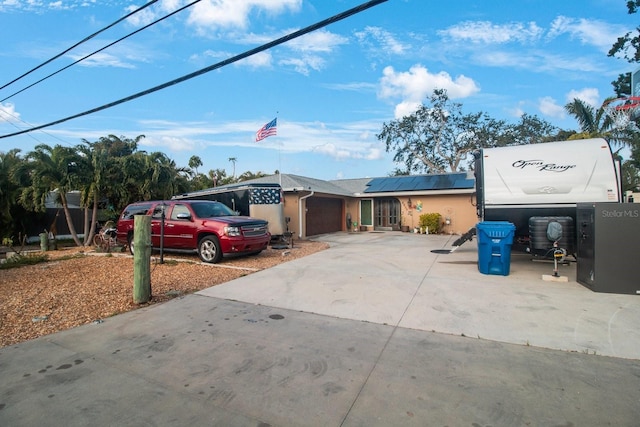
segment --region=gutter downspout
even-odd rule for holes
[[[299,239],[302,239],[302,205],[301,201],[314,195],[314,191],[312,189],[310,193],[310,194],[307,195],[299,198],[299,229],[300,227],[299,234]]]

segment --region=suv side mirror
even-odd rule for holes
[[[180,213],[176,215],[176,218],[182,220],[191,220],[191,215],[188,213]]]

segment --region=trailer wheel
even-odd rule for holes
[[[203,262],[210,263],[215,263],[219,262],[222,257],[222,253],[221,249],[220,244],[216,236],[210,235],[211,236],[206,236],[201,239],[198,245],[198,254],[200,258]]]

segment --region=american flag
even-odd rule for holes
[[[256,133],[256,137],[255,141],[258,142],[270,136],[273,136],[277,134],[277,118],[274,118],[273,120],[266,124]]]

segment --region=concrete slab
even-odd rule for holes
[[[575,263],[559,266],[560,274],[569,278],[568,283],[542,281],[542,275],[553,272],[553,262],[534,261],[526,254],[512,254],[509,276],[485,275],[478,272],[476,241],[469,242],[450,254],[433,254],[431,250],[449,247],[455,238],[450,236],[387,232],[383,233],[339,233],[321,237],[332,245],[331,249],[202,291],[201,295],[266,305],[283,308],[415,329],[476,337],[510,343],[635,359],[640,359],[640,298],[635,295],[595,293],[576,282]]]
[[[638,409],[638,364],[633,361],[544,350],[528,347],[398,328],[381,356],[343,426],[535,426],[573,426],[632,425],[637,422]],[[623,395],[620,388],[632,391],[632,395]]]
[[[481,275],[475,267],[475,241],[446,256],[429,251],[450,246],[451,236],[425,236],[402,233],[339,233],[320,237],[332,244],[329,250],[162,304],[115,316],[100,324],[92,324],[0,349],[0,426],[83,425],[332,426],[397,425],[636,425],[640,415],[640,340],[635,329],[639,323],[640,297],[594,293],[576,283],[573,266],[563,267],[569,283],[543,282],[541,276],[553,267],[514,255],[509,276]]]
[[[348,412],[353,400],[363,386],[391,332],[391,328],[363,322],[346,322],[336,319],[192,295],[182,299],[108,319],[100,325],[89,325],[0,350],[0,368],[4,374],[0,390],[0,425],[49,425],[48,419],[64,425],[339,425]]]

